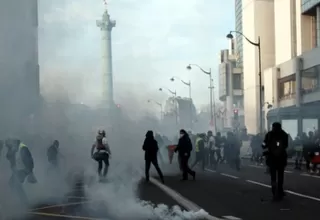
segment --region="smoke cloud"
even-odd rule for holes
[[[120,106],[118,112],[104,116],[104,109],[99,109],[100,93],[100,57],[96,50],[89,50],[81,58],[72,56],[79,51],[67,49],[83,45],[81,34],[89,34],[91,29],[95,28],[94,23],[86,22],[73,26],[68,22],[70,18],[78,19],[79,14],[65,16],[66,7],[81,7],[81,2],[70,6],[62,1],[39,1],[39,16],[40,20],[39,35],[41,98],[40,103],[32,115],[25,120],[26,126],[21,126],[21,122],[13,117],[10,111],[14,111],[16,108],[7,109],[2,117],[12,116],[8,121],[3,120],[2,128],[3,139],[14,136],[23,140],[32,152],[35,163],[35,168],[34,172],[38,180],[37,184],[23,184],[32,206],[60,202],[71,187],[66,177],[75,170],[84,170],[86,178],[96,177],[97,163],[90,158],[90,149],[98,129],[105,129],[112,152],[110,171],[108,178],[110,183],[103,185],[94,184],[86,187],[86,194],[96,202],[102,202],[108,209],[109,214],[115,219],[131,218],[142,219],[156,218],[161,219],[194,219],[206,213],[199,213],[183,212],[178,206],[171,210],[164,204],[152,204],[138,199],[137,187],[142,175],[141,171],[144,164],[143,155],[141,148],[146,130],[150,129],[157,130],[158,118],[152,114],[152,107],[147,107],[147,101],[150,96],[157,98],[161,96],[154,88],[137,84],[133,85],[119,82],[116,86],[116,99]],[[21,207],[21,202],[8,184],[11,173],[9,164],[5,157],[6,148],[4,148],[0,162],[0,170],[1,174],[0,183],[0,203],[1,213],[9,219],[18,216],[24,216],[26,209],[20,209],[18,213],[16,207]],[[52,171],[47,161],[46,153],[48,146],[56,139],[60,140],[62,157],[59,172]],[[16,99],[24,104],[29,99],[22,97]],[[89,15],[86,20],[93,21],[92,17],[100,15],[98,14]],[[17,61],[11,61],[10,66],[14,66]],[[57,22],[52,18],[63,17]],[[18,81],[18,77],[9,79]],[[120,207],[127,207],[123,211]],[[90,42],[95,45],[99,42]],[[5,132],[10,127],[10,132]],[[13,54],[21,53],[17,51]],[[8,91],[13,91],[8,87]]]

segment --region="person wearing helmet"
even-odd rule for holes
[[[105,131],[99,131],[96,140],[91,149],[91,157],[98,162],[98,174],[100,178],[101,181],[106,178],[109,166],[109,159],[111,155],[111,151],[108,143],[106,138],[106,134]],[[103,164],[105,165],[104,168],[103,172],[102,174]]]

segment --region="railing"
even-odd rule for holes
[[[295,99],[296,98],[296,94],[297,93],[293,92],[292,93],[280,95],[279,97],[279,101],[291,99]]]

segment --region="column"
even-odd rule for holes
[[[318,47],[320,46],[320,7],[319,5],[316,9],[316,32],[317,42],[316,40],[317,44],[317,48]]]
[[[299,57],[297,57],[295,61],[296,63],[295,73],[296,75],[296,107],[300,107],[301,103],[301,77],[303,76],[301,76],[303,68],[303,60]]]
[[[299,57],[297,57],[296,60],[296,96],[296,107],[299,107],[299,111],[300,113],[301,101],[301,76],[303,68],[303,60]],[[303,121],[303,116],[299,113],[297,118],[298,128],[298,134],[302,134],[303,126],[302,119]]]
[[[233,125],[233,106],[234,102],[233,95],[233,70],[234,66],[232,62],[229,61],[227,64],[227,71],[226,71],[229,76],[227,79],[228,79],[227,83],[228,85],[227,90],[228,88],[227,94],[228,96],[226,97],[227,105],[227,111],[228,123],[228,127],[232,127]]]

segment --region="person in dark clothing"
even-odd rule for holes
[[[48,148],[47,152],[48,162],[53,166],[51,167],[57,168],[58,166],[58,162],[59,158],[58,160],[59,152],[59,141],[57,140],[55,140],[52,145]]]
[[[216,148],[215,152],[217,156],[217,163],[221,163],[222,161],[221,150],[223,147],[223,142],[222,137],[220,132],[217,132],[217,133],[215,137],[215,142]]]
[[[267,133],[264,140],[262,144],[262,148],[264,149],[264,154],[267,155],[267,165],[270,170],[271,180],[272,192],[274,200],[281,200],[285,194],[284,193],[283,185],[284,179],[284,171],[287,164],[287,153],[286,151],[288,147],[288,135],[282,128],[280,123],[276,122],[272,126],[272,130]]]
[[[180,138],[178,142],[177,148],[175,150],[176,153],[177,151],[181,160],[181,165],[183,173],[183,177],[182,180],[187,180],[188,178],[188,174],[190,174],[193,178],[195,180],[196,173],[192,170],[189,167],[188,163],[192,149],[192,144],[188,134],[187,133],[184,129],[181,129],[180,132]]]
[[[239,172],[240,168],[240,150],[241,144],[238,140],[234,133],[232,132],[228,132],[227,135],[227,143],[229,152],[229,162],[231,166],[231,167],[235,167]]]
[[[158,149],[158,144],[154,137],[153,132],[154,131],[149,130],[146,134],[142,149],[145,151],[145,173],[146,181],[149,182],[149,172],[151,164],[153,164],[153,165],[156,169],[162,182],[163,183],[164,183],[164,179],[163,174],[158,164],[157,155],[159,148]]]
[[[254,136],[253,136],[250,144],[252,151],[252,161],[257,163],[257,164],[261,165],[263,160],[262,158],[263,158],[262,154],[261,145],[263,141],[262,133],[261,135],[260,133]]]

